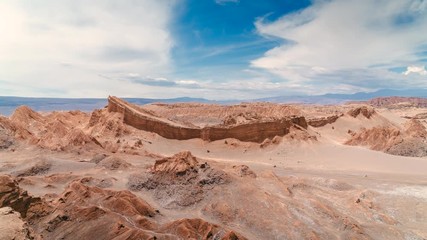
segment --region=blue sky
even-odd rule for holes
[[[126,97],[168,98],[185,96],[215,99],[243,99],[287,95],[338,93],[352,93],[362,91],[373,91],[384,88],[427,88],[427,0],[318,0],[312,1],[296,0],[127,0],[119,1],[95,0],[90,2],[81,0],[43,1],[5,0],[0,2],[0,32],[0,95],[58,97],[104,97],[111,95]]]
[[[231,1],[226,1],[218,3],[214,1],[203,1],[191,0],[181,7],[177,19],[179,19],[174,27],[174,32],[177,37],[177,46],[173,51],[173,56],[177,61],[178,67],[207,67],[214,66],[225,67],[229,66],[245,68],[252,59],[262,56],[263,53],[279,45],[281,40],[272,38],[266,38],[257,34],[254,24],[257,18],[263,17],[267,20],[273,21],[283,15],[303,8],[310,4],[309,2],[299,1],[243,1],[239,2]]]

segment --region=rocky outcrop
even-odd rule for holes
[[[161,214],[149,204],[129,191],[114,191],[88,186],[79,181],[73,181],[60,197],[55,214],[51,215],[45,232],[45,236],[49,236],[49,239],[59,239],[66,236],[73,236],[73,238],[90,239],[167,239],[190,239],[194,237],[196,239],[210,239],[210,236],[218,235],[218,239],[228,239],[227,234],[234,234],[239,237],[234,239],[245,239],[238,234],[214,224],[209,223],[201,219],[182,219],[164,224],[160,224]]]
[[[7,132],[9,136],[19,140],[24,140],[28,143],[36,145],[42,148],[59,151],[86,146],[102,147],[100,143],[93,137],[83,131],[82,127],[78,126],[83,122],[87,121],[89,116],[85,113],[79,111],[61,112],[53,112],[47,115],[42,115],[25,106],[22,106],[17,108],[10,118],[0,117],[0,132]]]
[[[320,127],[324,126],[328,124],[334,123],[339,118],[344,115],[340,114],[342,115],[335,115],[324,117],[316,118],[312,118],[307,120],[308,125],[312,126],[313,127]]]
[[[5,119],[4,118],[0,116],[0,150],[7,149],[13,145],[15,141],[14,137],[12,135],[9,127],[7,126],[3,126],[3,124]]]
[[[404,126],[405,128],[405,133],[413,137],[427,138],[427,131],[425,127],[420,121],[415,119],[410,119],[412,120],[407,121]]]
[[[153,167],[152,171],[156,173],[170,173],[180,175],[178,174],[183,174],[191,169],[196,167],[198,164],[198,162],[194,156],[188,151],[185,151],[178,153],[171,157],[164,158],[156,161]]]
[[[395,145],[399,143],[403,140],[402,138],[402,134],[400,130],[394,127],[375,127],[368,129],[363,129],[358,133],[351,137],[345,144],[349,145],[353,145],[368,146],[370,149],[380,151],[387,151],[390,147]]]
[[[0,176],[0,207],[9,207],[20,214],[22,218],[29,220],[33,220],[46,215],[48,207],[40,198],[30,196],[27,192],[22,190],[19,186],[17,182],[11,176]]]
[[[147,112],[141,111],[138,107],[128,103],[116,97],[109,97],[108,102],[108,110],[112,112],[118,112],[123,114],[123,122],[138,129],[156,133],[165,138],[183,140],[196,138],[200,138],[207,141],[212,141],[230,138],[234,138],[242,141],[255,142],[261,142],[267,138],[272,138],[276,136],[283,136],[289,133],[291,127],[297,125],[304,129],[308,126],[304,117],[300,116],[294,116],[283,119],[272,121],[249,122],[245,124],[228,126],[226,125],[220,125],[202,128],[185,126],[175,122],[157,117]]]
[[[130,176],[128,184],[129,188],[134,191],[143,190],[153,191],[155,197],[162,206],[169,208],[174,208],[190,206],[203,200],[210,190],[217,186],[230,182],[229,176],[223,171],[213,168],[207,163],[200,164],[190,152],[185,151],[163,159],[157,160],[148,176],[145,174],[134,174]]]
[[[34,239],[34,237],[27,225],[22,219],[19,214],[9,207],[0,208],[0,239],[4,240],[8,239],[19,240],[27,240]]]
[[[234,165],[233,167],[234,173],[240,177],[246,177],[255,178],[258,176],[246,165]]]
[[[168,232],[174,232],[183,239],[210,239],[233,240],[240,240],[247,239],[239,234],[232,231],[222,229],[220,226],[206,222],[201,219],[181,219],[183,220],[178,220],[166,225],[163,231]]]
[[[405,139],[401,142],[389,148],[386,152],[387,153],[394,155],[413,157],[423,157],[427,156],[427,143],[424,141],[418,138],[408,138],[406,139]]]
[[[20,106],[15,110],[10,119],[14,122],[19,122],[25,125],[27,125],[34,122],[44,122],[45,120],[42,115],[34,111],[30,108],[27,106]]]
[[[28,139],[32,139],[33,135],[32,133],[23,127],[13,122],[8,118],[1,116],[0,117],[0,132],[2,136],[8,136],[9,138]]]
[[[218,225],[207,222],[201,219],[179,219],[165,223],[163,215],[145,201],[128,191],[115,191],[87,185],[94,180],[85,178],[71,182],[62,194],[53,200],[48,202],[40,198],[35,198],[20,189],[18,184],[11,176],[0,176],[0,228],[0,240],[9,235],[8,239],[202,239],[245,240],[243,236],[231,230]],[[4,220],[7,224],[1,224]]]
[[[360,115],[364,116],[365,118],[369,119],[375,114],[376,114],[375,110],[373,108],[366,106],[361,106],[363,107],[358,107],[350,110],[350,111],[347,112],[348,115],[355,118],[359,116]]]
[[[44,175],[48,173],[52,166],[52,163],[43,159],[36,158],[32,160],[34,162],[29,167],[15,172],[11,174],[18,176],[16,177],[24,177],[40,175]]]
[[[427,113],[419,113],[417,114],[413,115],[415,116],[403,116],[404,118],[411,119],[427,119]]]
[[[119,157],[115,156],[109,156],[111,157],[107,157],[101,160],[97,163],[98,166],[103,167],[110,170],[123,170],[128,168],[132,166],[132,165],[123,159]]]
[[[345,144],[350,145],[366,146],[373,150],[382,151],[394,155],[417,157],[422,157],[427,156],[427,140],[426,142],[427,133],[426,128],[418,120],[412,119],[405,123],[403,131],[395,127],[376,127],[368,129],[363,129],[358,133],[353,135]]]

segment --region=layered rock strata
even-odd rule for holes
[[[220,125],[201,128],[195,127],[189,127],[166,119],[160,118],[143,111],[139,108],[119,98],[110,96],[108,100],[108,110],[111,112],[118,112],[123,114],[123,122],[138,129],[156,133],[163,137],[170,139],[184,140],[196,138],[200,138],[207,141],[212,141],[230,138],[234,138],[242,141],[253,142],[261,142],[268,138],[272,138],[276,136],[283,136],[289,133],[292,126],[297,125],[303,129],[307,129],[308,124],[303,116],[294,116],[274,121],[257,121],[235,126],[228,126]]]

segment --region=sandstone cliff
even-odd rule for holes
[[[325,117],[316,118],[312,118],[307,120],[308,124],[309,125],[313,127],[320,127],[324,126],[328,124],[334,123],[339,118],[344,115],[341,114],[339,115],[333,115]]]
[[[292,126],[297,125],[303,129],[307,129],[308,124],[303,116],[292,116],[272,121],[261,121],[251,122],[239,125],[219,125],[200,128],[192,126],[188,126],[171,121],[167,119],[157,117],[145,111],[141,111],[139,107],[126,102],[116,97],[109,97],[108,102],[108,110],[111,112],[118,112],[123,114],[123,122],[138,129],[156,133],[165,138],[183,140],[196,138],[200,138],[207,141],[212,141],[230,138],[234,138],[242,141],[255,142],[261,142],[268,138],[272,138],[276,136],[283,136],[289,133]]]

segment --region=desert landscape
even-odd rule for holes
[[[154,103],[138,106],[116,97],[109,97],[107,107],[90,112],[72,111],[37,112],[25,106],[18,107],[10,117],[0,116],[0,239],[262,239],[427,239],[427,99],[390,97],[337,105],[278,104],[263,102],[252,102],[229,105],[197,103]]]
[[[371,240],[427,240],[427,0],[261,0],[90,0],[0,0],[0,240]]]

